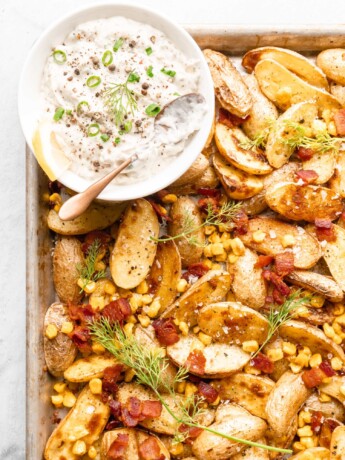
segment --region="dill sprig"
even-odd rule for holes
[[[201,228],[211,225],[214,226],[224,226],[228,231],[230,228],[234,218],[242,207],[242,202],[227,201],[227,202],[223,204],[219,210],[215,210],[209,202],[206,209],[206,218],[200,225],[196,225],[194,216],[189,212],[184,213],[182,221],[182,231],[175,236],[159,238],[150,238],[156,242],[164,242],[174,240],[181,238],[185,239],[190,244],[195,245],[199,245],[196,235],[192,235]]]
[[[291,148],[292,151],[299,147],[309,148],[310,149],[317,153],[337,152],[339,149],[341,144],[345,139],[337,137],[332,137],[327,130],[316,133],[315,137],[310,137],[306,135],[306,131],[305,127],[298,123],[287,120],[285,122],[286,126],[292,130],[292,132],[287,139],[282,139],[283,143]]]
[[[259,149],[265,149],[266,147],[268,137],[270,130],[269,126],[263,130],[257,133],[253,139],[246,139],[240,142],[239,145],[242,149],[248,150]]]
[[[188,374],[188,370],[181,366],[173,380],[167,380],[164,376],[164,372],[169,365],[169,359],[159,352],[148,348],[142,345],[132,336],[127,337],[119,323],[111,323],[105,318],[101,318],[88,324],[93,339],[99,343],[112,354],[118,361],[134,370],[136,377],[138,383],[149,387],[168,412],[179,424],[183,424],[191,427],[196,427],[227,439],[250,446],[261,448],[271,451],[285,453],[292,453],[292,450],[278,448],[254,442],[231,436],[200,424],[194,421],[200,413],[202,398],[190,398],[182,405],[178,399],[175,400],[180,410],[173,412],[160,392],[163,388],[169,395],[176,396],[175,387],[178,383],[186,381]],[[176,432],[175,442],[183,439],[183,433]]]
[[[134,114],[137,109],[137,94],[133,90],[128,87],[128,84],[132,82],[132,72],[131,72],[124,83],[110,83],[107,87],[102,94],[105,100],[105,104],[114,115],[114,118],[116,126],[119,126],[124,123],[126,117],[130,112],[134,117]]]
[[[96,271],[97,258],[99,254],[101,246],[101,242],[96,238],[89,247],[87,251],[87,256],[83,265],[79,264],[76,266],[79,276],[83,281],[83,286],[81,290],[82,291],[90,281],[96,281],[101,278],[105,277],[106,273],[105,270]]]

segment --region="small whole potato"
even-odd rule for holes
[[[336,48],[322,51],[318,56],[316,61],[318,66],[322,69],[328,78],[341,85],[345,85],[345,48]]]

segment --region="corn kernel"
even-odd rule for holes
[[[302,352],[298,353],[297,357],[293,359],[294,364],[296,364],[302,367],[307,367],[309,364],[309,356],[306,354]]]
[[[72,452],[74,455],[81,456],[85,454],[87,450],[85,442],[81,440],[79,440],[75,442],[72,449]]]
[[[302,366],[298,365],[294,363],[290,363],[290,368],[294,374],[298,374],[302,369]]]
[[[130,297],[129,302],[131,307],[132,313],[135,313],[139,307],[140,307],[143,305],[142,300],[142,295],[136,293],[132,293],[134,294]]]
[[[162,199],[162,202],[166,204],[171,204],[177,201],[177,196],[174,194],[169,194],[165,195]]]
[[[311,423],[311,413],[307,411],[300,411],[300,413],[298,415],[298,425],[300,428],[305,426],[305,424],[307,424]]]
[[[91,347],[93,352],[97,354],[101,354],[105,352],[105,348],[99,343],[97,342],[93,342]]]
[[[123,330],[126,336],[127,337],[131,337],[133,335],[133,331],[134,325],[133,323],[127,323],[123,326]]]
[[[213,263],[212,266],[212,270],[218,270],[222,269],[222,266],[221,265],[217,263]]]
[[[268,350],[266,354],[271,361],[275,362],[280,360],[284,357],[283,350],[279,348],[275,348],[277,349],[272,349]]]
[[[186,384],[185,391],[185,396],[188,397],[198,392],[198,387],[192,383],[191,382],[187,382]]]
[[[300,440],[301,444],[305,446],[308,449],[314,447],[314,442],[312,438],[312,437],[307,436],[309,437],[301,437]]]
[[[313,368],[317,367],[321,364],[322,360],[322,358],[321,354],[317,353],[318,354],[313,354],[310,359],[309,362],[310,367]]]
[[[322,109],[321,118],[325,121],[327,122],[325,123],[329,123],[330,120],[331,122],[332,117],[332,113],[330,109],[324,109],[323,111]]]
[[[90,380],[89,383],[90,390],[92,394],[101,394],[102,392],[102,380],[98,378],[94,378]]]
[[[335,121],[330,121],[327,126],[327,130],[329,134],[333,136],[337,136],[337,131],[336,126],[334,122]]]
[[[145,294],[149,291],[149,287],[147,282],[148,281],[144,280],[137,286],[136,291],[139,294]]]
[[[281,243],[284,248],[291,247],[295,245],[296,241],[293,235],[289,234],[285,234],[281,239]]]
[[[145,315],[139,314],[138,317],[138,319],[141,325],[146,328],[147,327],[148,327],[150,323],[150,319],[149,317]]]
[[[263,232],[259,230],[257,231],[255,231],[252,236],[252,240],[257,243],[260,243],[264,241],[266,237],[266,233]]]
[[[222,243],[223,245],[224,250],[230,252],[228,251],[232,250],[231,241],[233,240],[229,239],[227,240]]]
[[[261,373],[262,372],[258,369],[254,367],[249,364],[247,364],[244,369],[245,373],[252,375],[260,375]]]
[[[237,256],[234,254],[230,254],[228,257],[228,259],[229,263],[233,264],[236,263],[237,259],[238,261],[238,256]]]
[[[243,243],[240,239],[240,238],[237,237],[232,240],[231,241],[231,247],[234,254],[234,255],[238,256],[242,256],[245,252],[245,247]]]
[[[322,380],[322,382],[323,384],[327,384],[331,382],[332,380],[332,378],[330,377],[324,377]]]
[[[180,330],[182,333],[182,335],[187,336],[189,331],[189,328],[186,322],[182,321],[181,321],[178,326]]]
[[[297,432],[298,436],[301,437],[309,437],[313,436],[313,432],[310,425],[307,425],[303,427],[298,429]]]
[[[314,294],[311,298],[310,301],[310,305],[314,308],[322,308],[325,302],[325,298],[321,295]]]
[[[327,337],[332,338],[335,336],[335,332],[332,326],[331,326],[327,323],[326,322],[323,326],[323,328],[324,332]]]
[[[97,271],[97,272],[106,270],[106,264],[102,261],[100,261],[95,263],[95,271]]]
[[[222,243],[215,243],[211,245],[211,251],[213,256],[215,256],[223,254],[225,252]]]
[[[88,294],[90,294],[95,291],[96,287],[96,283],[93,281],[88,281],[87,279],[79,278],[77,282],[78,286],[82,289]]]
[[[226,231],[225,230],[222,234],[221,238],[221,242],[223,243],[227,242],[231,240],[231,234]]]
[[[186,291],[188,286],[188,284],[186,280],[184,279],[180,279],[177,283],[177,284],[176,288],[179,293],[182,293]]]
[[[338,303],[334,305],[333,312],[334,315],[337,316],[343,315],[345,311],[345,308],[343,304]]]
[[[206,346],[210,345],[212,342],[212,337],[202,332],[199,332],[198,337],[201,342]]]
[[[185,392],[186,382],[187,381],[182,381],[177,384],[177,392],[181,394],[183,394]]]
[[[153,318],[157,316],[161,308],[161,304],[159,300],[160,299],[154,299],[150,305],[149,307],[145,307],[144,310],[147,315],[151,318]]]
[[[340,390],[339,388],[341,394],[345,396],[345,384],[344,384],[340,386]]]
[[[242,347],[243,351],[250,353],[253,353],[257,351],[259,347],[259,345],[257,341],[255,340],[249,340],[251,341],[247,341],[243,342]]]
[[[146,295],[142,295],[142,301],[143,305],[148,305],[152,303],[153,297],[149,294],[144,294]]]
[[[114,283],[112,281],[108,280],[104,285],[104,292],[109,295],[114,295],[116,291],[116,287]]]
[[[61,194],[55,193],[54,193],[49,196],[49,200],[51,203],[62,204],[62,199],[60,195]]]
[[[335,334],[333,338],[333,340],[336,344],[340,345],[342,342],[342,337],[338,336],[340,335]]]
[[[333,357],[331,360],[331,365],[334,370],[337,371],[341,370],[343,366],[343,363],[341,359],[337,357]]]
[[[294,316],[297,317],[308,317],[309,315],[309,311],[307,307],[305,306],[301,306],[294,309]]]
[[[73,407],[76,401],[76,399],[75,395],[71,392],[70,391],[66,391],[63,396],[63,403],[64,407],[70,408]]]
[[[207,268],[211,269],[212,267],[212,261],[208,259],[204,259],[202,262]]]
[[[212,234],[216,229],[216,227],[212,225],[208,225],[204,226],[204,231],[207,236]]]
[[[319,119],[315,119],[312,123],[312,128],[314,132],[314,135],[322,133],[326,131],[327,130],[327,126],[325,122]]]
[[[62,407],[63,401],[63,395],[59,394],[57,395],[53,395],[51,396],[51,400],[52,404],[56,407]]]
[[[299,442],[294,442],[292,447],[294,452],[297,453],[305,450],[305,446]]]
[[[108,302],[106,302],[105,296],[91,295],[89,299],[89,302],[92,307],[92,308],[94,311],[99,310],[103,310],[103,309]]]
[[[224,253],[215,257],[216,262],[226,262],[227,259],[227,255],[224,251]]]
[[[125,372],[124,381],[127,383],[131,382],[133,379],[136,373],[135,373],[134,369],[127,369]]]
[[[59,382],[57,383],[53,386],[54,390],[58,393],[63,393],[65,391],[66,387],[66,383],[62,382]]]
[[[345,326],[345,314],[341,314],[343,315],[339,315],[335,320],[335,322],[341,325],[341,326]]]
[[[333,330],[334,328],[335,333],[341,336],[341,335],[343,332],[343,330],[341,326],[335,321],[332,324]]]
[[[283,342],[282,347],[284,353],[290,356],[292,356],[296,354],[296,345],[290,342]]]
[[[213,232],[209,237],[208,239],[209,243],[220,243],[221,241],[220,234],[219,236],[218,232]]]
[[[134,315],[130,315],[127,320],[128,323],[136,324],[137,322],[137,320],[135,316]]]
[[[208,245],[204,247],[203,251],[203,255],[206,257],[211,258],[213,254],[212,253],[212,244],[208,244]]]
[[[57,327],[53,324],[48,324],[45,331],[45,336],[50,340],[54,339],[58,335],[58,331]]]
[[[65,321],[67,322],[62,323],[61,330],[62,333],[67,334],[71,333],[73,331],[74,327],[73,323],[69,321]]]
[[[193,326],[193,332],[194,334],[198,334],[200,331],[200,327],[199,326],[195,326],[194,328]]]
[[[172,445],[169,450],[169,451],[173,456],[177,456],[182,454],[184,450],[183,444],[181,443],[175,443],[177,444],[172,444]]]
[[[69,432],[68,436],[68,440],[72,442],[76,441],[88,435],[89,433],[89,431],[82,425],[77,425],[73,427],[72,431]]]
[[[326,394],[322,392],[320,392],[319,397],[320,402],[327,402],[331,401],[331,397]]]
[[[90,459],[95,459],[97,456],[97,451],[94,446],[91,446],[88,451],[88,455]]]

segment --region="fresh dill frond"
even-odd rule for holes
[[[131,72],[124,83],[110,83],[107,87],[102,94],[105,100],[105,104],[113,114],[114,116],[115,123],[117,127],[123,124],[127,115],[131,114],[133,117],[137,108],[137,99],[138,95],[130,88],[129,88],[128,84],[134,81],[132,77],[133,73]]]
[[[84,284],[83,289],[82,287],[81,292],[90,281],[96,281],[101,278],[105,277],[106,273],[105,270],[96,271],[97,258],[99,254],[101,246],[101,242],[96,238],[89,247],[87,252],[87,256],[84,264],[77,264],[76,268],[78,272],[79,277],[83,280]]]
[[[271,128],[267,128],[257,133],[253,139],[248,139],[244,140],[239,143],[239,147],[246,150],[261,149],[265,149],[266,147],[268,136]]]

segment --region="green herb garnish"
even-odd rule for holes
[[[149,47],[145,49],[145,51],[148,56],[152,54],[153,51],[151,47]]]
[[[176,72],[176,71],[171,70],[163,68],[162,67],[161,72],[164,74],[169,76],[173,78],[174,76],[175,78]]]
[[[113,47],[113,51],[116,52],[118,51],[123,44],[124,42],[123,38],[119,38],[115,43]]]
[[[136,96],[135,92],[128,87],[129,81],[129,76],[124,83],[112,83],[107,87],[103,93],[103,97],[105,98],[105,104],[110,110],[114,114],[115,122],[116,126],[123,124],[126,114],[131,113],[134,117],[134,113],[137,109],[137,105]]]
[[[77,111],[77,115],[82,115],[80,114],[87,112],[85,111],[90,110],[90,107],[88,102],[86,101],[82,101],[78,103],[76,111]]]
[[[161,110],[160,106],[154,103],[152,104],[150,104],[147,108],[146,106],[145,112],[148,116],[153,117],[155,117]]]
[[[90,76],[87,80],[86,83],[89,88],[93,88],[98,86],[101,82],[101,78],[98,76],[92,75],[94,76]]]
[[[151,77],[151,79],[154,75],[152,71],[153,70],[153,66],[152,65],[148,67],[146,71],[147,76]]]
[[[104,133],[104,135],[103,133],[100,137],[103,142],[107,142],[109,139],[110,138],[109,135],[108,135]]]
[[[77,264],[76,267],[79,276],[83,281],[84,285],[80,292],[82,292],[89,282],[93,281],[95,282],[99,279],[105,277],[106,273],[105,270],[96,271],[97,258],[100,252],[101,248],[101,243],[99,239],[95,239],[89,247],[87,251],[87,255],[84,264]]]
[[[128,77],[128,82],[132,83],[134,82],[138,82],[140,81],[140,77],[137,73],[131,72]]]
[[[57,64],[61,65],[65,63],[67,59],[66,53],[64,51],[60,50],[55,50],[52,54],[54,60]]]
[[[106,50],[103,55],[102,58],[102,62],[105,67],[109,66],[113,61],[113,55],[111,51],[110,50]]]
[[[99,124],[95,123],[93,123],[88,126],[88,136],[91,137],[96,137],[100,130]]]
[[[121,142],[121,138],[120,137],[116,137],[114,140],[115,145],[116,144],[119,144]]]
[[[64,108],[60,107],[56,108],[56,109],[53,117],[54,121],[58,121],[61,120],[65,112]]]

